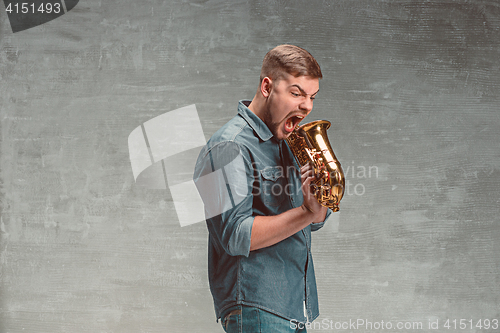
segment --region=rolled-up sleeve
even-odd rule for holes
[[[195,168],[194,181],[205,206],[205,211],[207,226],[212,237],[224,251],[233,256],[241,255],[248,256],[250,252],[251,231],[254,219],[252,207],[253,203],[252,192],[253,177],[250,166],[248,154],[244,148],[232,141],[218,143],[212,147],[206,147],[201,151]]]
[[[329,207],[327,210],[327,212],[325,218],[322,222],[314,223],[311,224],[311,231],[313,232],[318,230],[322,228],[327,220],[328,220],[332,213],[332,211]]]

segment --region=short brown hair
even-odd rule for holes
[[[322,78],[322,73],[319,65],[313,56],[306,50],[297,46],[284,44],[276,47],[271,50],[265,55],[262,66],[260,78],[261,83],[265,76],[277,81],[283,78],[285,73],[295,77],[304,76],[309,76],[313,78]]]

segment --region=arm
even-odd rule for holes
[[[310,165],[305,165],[301,170],[302,191],[304,198],[304,202],[300,207],[294,208],[275,216],[256,216],[254,220],[251,233],[250,250],[251,251],[273,245],[285,239],[306,227],[312,223],[316,223],[323,222],[327,213],[327,208],[320,205],[310,190],[310,186],[311,182],[314,178],[314,174]]]

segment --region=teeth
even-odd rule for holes
[[[287,119],[285,123],[285,128],[286,126],[287,131],[291,132],[295,127],[304,117],[305,116],[297,115],[295,116],[293,116]]]

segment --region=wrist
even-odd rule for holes
[[[322,213],[322,207],[318,210],[316,211],[304,204],[303,205],[302,203],[301,208],[306,220],[310,223],[318,223],[323,221],[324,219],[321,218],[323,214]]]
[[[305,213],[309,215],[310,214],[314,214],[314,212],[308,207],[304,204],[303,203],[300,207],[303,211]]]
[[[326,217],[327,212],[327,208],[323,206],[320,206],[318,210],[314,211],[311,208],[304,204],[303,203],[300,207],[308,220],[312,223],[320,223],[324,221]]]

